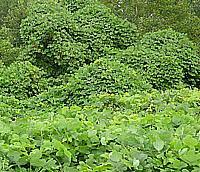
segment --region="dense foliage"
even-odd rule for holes
[[[200,59],[198,53],[198,48],[183,34],[174,31],[170,29],[171,30],[162,30],[157,32],[145,34],[139,42],[137,47],[130,47],[126,50],[119,53],[111,56],[113,58],[117,58],[123,63],[129,64],[134,68],[139,69],[143,75],[147,76],[148,80],[153,86],[154,88],[161,89],[171,88],[183,83],[189,84],[191,86],[195,86],[199,87],[200,81],[200,66],[199,68]]]
[[[45,104],[57,107],[63,105],[77,105],[81,106],[86,104],[90,95],[97,95],[102,93],[117,94],[122,94],[128,92],[131,94],[134,94],[152,90],[151,85],[146,82],[144,77],[143,77],[138,74],[132,69],[125,65],[118,63],[120,62],[115,62],[104,59],[99,59],[93,63],[88,66],[85,66],[81,68],[72,76],[68,79],[68,83],[63,85],[54,87],[43,93],[34,99],[35,102],[41,102],[41,101]]]
[[[157,31],[163,29],[171,28],[179,32],[183,33],[187,33],[189,38],[199,45],[200,39],[200,34],[199,36],[200,28],[199,8],[200,0],[179,0],[181,1],[173,0],[161,0],[163,1],[157,0],[100,0],[105,4],[112,9],[115,14],[136,24],[141,32],[144,33]]]
[[[20,34],[19,29],[20,31],[20,26],[22,19],[24,19],[26,16],[26,12],[29,5],[29,3],[33,0],[1,0],[0,3],[0,28],[4,27],[8,28],[12,37],[12,45],[16,47],[19,47],[21,42]]]
[[[153,1],[146,0],[134,1],[125,0],[113,1],[101,0],[113,10],[105,6],[98,0],[2,0],[0,4],[1,11],[0,30],[0,172],[7,172],[125,172],[200,172],[200,93],[199,89],[200,81],[199,31],[198,1],[190,1],[185,0],[175,1],[171,0]]]
[[[83,8],[76,11],[73,14],[68,11],[69,6],[65,6],[61,3],[51,2],[51,3],[47,1],[46,3],[36,4],[32,6],[27,17],[22,23],[21,32],[22,38],[26,46],[27,55],[31,56],[32,62],[36,65],[48,70],[52,76],[65,73],[72,73],[84,64],[89,64],[100,57],[105,55],[108,50],[106,49],[114,48],[123,49],[135,44],[137,34],[135,26],[114,16],[108,8],[99,3],[93,4],[89,4]]]
[[[19,99],[24,99],[38,94],[39,92],[44,91],[47,87],[47,81],[44,77],[45,73],[35,66],[34,66],[29,62],[14,62],[8,67],[1,67],[0,72],[0,89],[1,95],[4,95],[13,96]]]
[[[9,65],[10,64],[17,59],[16,58],[16,57],[19,52],[19,48],[13,46],[12,41],[13,43],[12,35],[11,37],[10,29],[3,27],[0,30],[0,59],[5,65]]]
[[[18,117],[14,121],[10,122],[10,117],[1,116],[1,123],[0,138],[4,141],[0,143],[1,157],[0,169],[3,171],[27,171],[26,169],[33,171],[94,171],[158,171],[187,171],[198,172],[200,167],[199,142],[199,103],[200,94],[198,90],[183,89],[179,91],[167,91],[163,93],[156,91],[142,95],[137,94],[132,96],[124,95],[125,96],[105,94],[93,99],[89,106],[82,108],[75,106],[62,108],[56,112],[47,113],[39,116],[34,116],[28,115],[22,118]],[[12,168],[8,165],[12,163]]]

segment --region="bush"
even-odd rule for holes
[[[4,62],[5,65],[7,65],[13,62],[15,59],[16,53],[15,55],[16,51],[14,50],[16,50],[8,40],[0,40],[0,59],[3,63]]]
[[[149,81],[153,86],[154,88],[159,89],[163,89],[175,87],[181,83],[189,84],[191,86],[199,86],[200,79],[200,70],[199,66],[200,58],[197,52],[197,48],[184,34],[178,33],[170,29],[171,30],[164,30],[152,33],[145,34],[138,44],[137,48],[131,47],[117,55],[121,62],[128,64],[132,67],[140,70],[142,74],[147,76]]]
[[[98,3],[96,4],[89,5],[84,8],[79,10],[75,13],[74,14],[75,22],[78,28],[77,32],[77,36],[74,38],[77,40],[85,43],[90,46],[91,50],[95,51],[96,53],[99,51],[103,51],[102,47],[111,48],[125,49],[130,46],[134,46],[136,44],[137,38],[137,34],[136,27],[135,25],[128,22],[117,17],[113,14],[112,14],[110,9],[107,8],[103,5]]]
[[[135,44],[136,38],[136,27],[133,25],[113,15],[109,9],[99,3],[89,4],[83,8],[73,13],[68,11],[69,5],[63,5],[63,3],[49,2],[33,5],[29,12],[28,17],[22,22],[21,29],[21,35],[26,47],[27,55],[31,56],[33,64],[48,70],[51,74],[56,75],[67,73],[71,74],[77,69],[85,64],[89,64],[98,58],[103,56],[112,48],[124,49],[129,46]]]
[[[0,116],[4,117],[8,117],[13,119],[17,117],[15,116],[19,116],[20,113],[18,112],[20,112],[22,108],[21,107],[23,106],[20,106],[20,100],[16,99],[14,96],[6,95],[7,96],[0,95]]]
[[[144,78],[139,75],[134,71],[130,68],[125,65],[118,63],[120,62],[109,61],[105,59],[99,59],[93,63],[88,66],[81,67],[74,75],[72,75],[69,79],[67,84],[56,87],[51,88],[49,91],[42,94],[35,98],[34,98],[36,102],[42,102],[45,104],[57,107],[57,106],[68,105],[84,105],[88,100],[90,95],[103,93],[116,94],[122,94],[126,92],[133,94],[139,93],[143,91],[147,91],[151,90],[151,86],[146,82]]]
[[[132,94],[138,93],[142,91],[146,91],[151,89],[151,87],[143,78],[130,68],[125,65],[118,63],[120,62],[109,61],[105,59],[100,59],[98,60],[97,60],[92,64],[88,66],[82,68],[75,73],[75,75],[70,78],[68,82],[68,87],[70,88],[69,95],[69,99],[66,101],[73,102],[79,104],[79,102],[84,104],[84,100],[90,95],[95,94],[105,93],[114,94],[122,94],[126,92],[130,92]]]
[[[12,96],[16,97],[18,99],[25,99],[38,94],[47,88],[47,82],[45,78],[44,79],[45,73],[43,72],[38,68],[34,66],[29,62],[14,62],[16,63],[12,63],[9,67],[5,67],[0,70],[0,87],[1,95]]]

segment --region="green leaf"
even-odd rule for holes
[[[183,139],[183,143],[187,146],[191,148],[193,148],[198,145],[198,140],[194,138],[190,135],[188,135]]]
[[[191,165],[195,165],[199,166],[200,162],[200,153],[195,151],[196,150],[190,150],[188,151],[179,157],[186,162],[187,162]]]
[[[102,137],[101,139],[101,143],[102,145],[106,145],[106,141],[105,137]]]
[[[118,151],[113,151],[110,155],[110,160],[115,162],[119,162],[122,158],[122,157],[121,153],[117,152]]]
[[[9,151],[7,156],[13,161],[16,163],[19,161],[20,157],[20,153],[17,151],[11,151],[13,150]]]
[[[173,160],[172,162],[173,163],[169,165],[169,167],[177,169],[179,169],[179,170],[184,168],[188,166],[185,162],[181,161],[176,159],[177,160]]]
[[[30,158],[40,159],[42,156],[42,152],[38,149],[33,150],[30,154]]]
[[[44,167],[46,165],[46,161],[44,159],[40,159],[42,158],[42,153],[37,149],[36,149],[32,151],[30,155],[30,164],[33,166],[40,167]]]
[[[31,158],[30,161],[30,165],[32,166],[41,167],[45,167],[46,165],[46,161],[43,159]]]
[[[103,172],[111,168],[113,166],[109,163],[104,163],[104,164],[97,166],[94,168],[94,171],[98,171],[101,172],[102,171]]]
[[[160,140],[162,139],[158,139],[154,142],[153,143],[154,148],[158,151],[161,151],[164,147],[164,141]]]
[[[134,158],[132,164],[133,162],[133,166],[136,168],[139,166],[140,162],[140,161]]]

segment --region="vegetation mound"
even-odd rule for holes
[[[63,105],[85,105],[90,96],[91,95],[95,95],[103,93],[116,94],[122,94],[128,92],[134,94],[151,90],[151,85],[147,83],[144,77],[143,77],[138,74],[132,69],[125,65],[118,62],[110,61],[104,58],[95,61],[95,62],[87,66],[81,68],[73,75],[69,78],[68,83],[60,86],[49,89],[49,91],[42,94],[36,97],[37,101],[41,101],[48,105],[49,104],[54,106]]]
[[[120,1],[100,0],[109,5],[121,18],[115,14],[98,0],[10,0],[1,0],[0,5],[1,10],[0,15],[0,172],[131,172],[200,172],[200,98],[200,57],[198,53],[199,37],[200,19],[198,13],[198,2],[166,0],[161,0]],[[131,23],[126,20],[137,22],[137,27]],[[184,31],[188,34],[195,44],[188,38]],[[172,28],[176,30],[169,29],[161,30],[165,28]]]
[[[13,96],[17,98],[18,99],[24,99],[37,95],[46,89],[48,84],[46,79],[44,78],[45,74],[45,73],[35,66],[34,66],[29,62],[15,62],[10,65],[11,66],[5,67],[5,66],[0,69],[0,89],[1,95]]]
[[[181,83],[187,84],[190,86],[194,86],[198,87],[200,82],[200,70],[199,66],[200,58],[198,54],[198,48],[187,38],[185,34],[181,34],[170,29],[168,30],[162,30],[157,32],[149,33],[145,34],[136,47],[130,47],[126,50],[118,53],[117,58],[122,62],[128,64],[135,69],[139,69],[143,75],[147,76],[148,79],[155,89],[164,89],[171,88],[175,87]]]
[[[68,11],[69,5],[63,5],[63,3],[49,2],[47,1],[46,3],[36,4],[31,7],[28,15],[25,20],[23,20],[21,27],[21,36],[26,48],[26,55],[30,57],[32,63],[47,70],[52,75],[57,75],[66,73],[70,74],[85,64],[89,64],[99,58],[105,56],[108,50],[113,48],[124,49],[131,45],[135,45],[137,34],[135,25],[121,19],[112,14],[110,9],[99,3],[95,3],[89,4],[78,10],[72,13]]]

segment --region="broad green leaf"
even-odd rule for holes
[[[164,141],[160,140],[162,139],[158,139],[154,142],[153,143],[154,148],[158,151],[161,151],[164,147],[165,144]]]
[[[172,162],[173,163],[169,165],[169,167],[174,168],[179,170],[184,168],[188,166],[184,161],[182,161],[175,159],[177,160],[173,160]]]
[[[179,157],[184,161],[187,162],[191,165],[195,165],[199,166],[200,162],[200,153],[195,151],[196,150],[190,150],[188,151],[184,154]]]
[[[199,144],[197,143],[199,143],[197,139],[193,138],[191,135],[187,135],[183,140],[183,143],[187,146],[191,148],[193,148]]]
[[[117,162],[121,161],[122,157],[121,153],[120,153],[116,151],[112,151],[114,152],[110,153],[110,160],[116,162]]]
[[[106,145],[106,141],[105,137],[102,137],[101,139],[101,143],[102,145]]]
[[[46,163],[45,159],[40,159],[42,158],[42,154],[40,150],[36,149],[32,151],[30,155],[30,164],[33,166],[39,167],[43,167],[47,164]]]

